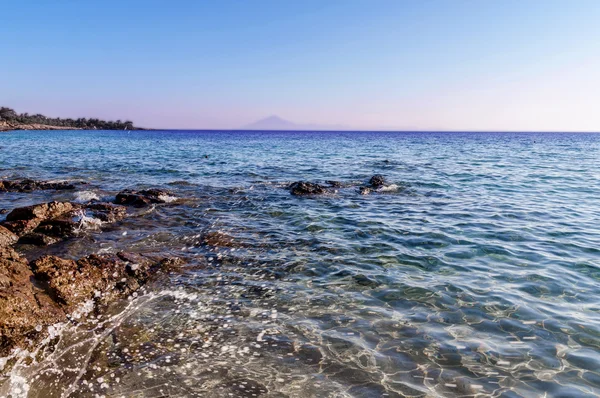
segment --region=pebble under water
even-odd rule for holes
[[[178,255],[188,262],[183,271],[164,275],[99,316],[91,314],[67,325],[55,325],[48,341],[11,360],[17,364],[0,372],[0,397],[490,397],[600,397],[600,134],[500,133],[262,132],[148,131],[116,132],[7,132],[0,135],[0,174],[1,178],[72,179],[91,182],[79,190],[0,194],[0,210],[53,200],[87,201],[109,197],[124,188],[167,187],[178,200],[139,211],[122,222],[46,248],[19,247],[28,259],[47,253],[76,258],[93,253],[113,253],[121,250]],[[297,180],[341,182],[335,192],[312,197],[291,196],[286,187]],[[357,189],[375,174],[384,174],[391,187],[362,196]]]

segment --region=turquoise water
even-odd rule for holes
[[[81,191],[0,194],[0,209],[44,201],[110,197],[123,188],[166,187],[182,200],[50,249],[67,257],[122,250],[176,254],[187,258],[188,269],[155,283],[139,296],[115,305],[102,321],[83,323],[63,330],[59,344],[36,363],[21,366],[0,378],[0,393],[34,397],[62,396],[340,397],[537,396],[570,397],[600,396],[600,134],[504,133],[365,133],[136,131],[132,132],[16,132],[0,134],[0,174],[1,178],[82,179],[91,182]],[[296,180],[343,182],[336,193],[312,198],[294,197],[284,187]],[[356,191],[374,174],[383,174],[394,187],[387,191],[360,196]],[[22,247],[29,258],[40,254],[39,249]]]

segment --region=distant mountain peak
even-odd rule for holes
[[[255,122],[243,127],[243,129],[248,130],[291,130],[301,127],[290,121],[284,119],[276,115],[272,115],[265,118],[259,120]]]
[[[272,115],[245,126],[241,129],[246,130],[342,130],[347,129],[343,126],[322,125],[310,124],[298,124],[282,118],[276,115]]]

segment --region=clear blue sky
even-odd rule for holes
[[[333,1],[79,1],[75,0],[37,1],[3,1],[0,35],[3,39],[0,60],[0,105],[11,106],[18,111],[68,117],[89,116],[117,119],[131,119],[147,127],[199,128],[236,128],[272,114],[300,123],[340,124],[355,128],[530,130],[600,130],[600,0],[405,1],[397,0]]]

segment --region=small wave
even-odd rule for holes
[[[73,219],[74,222],[78,223],[78,226],[75,232],[79,232],[83,230],[94,229],[99,229],[102,225],[102,221],[97,218],[89,216],[82,209]]]
[[[176,201],[178,198],[174,196],[168,195],[160,195],[159,194],[158,199],[166,203],[170,203]]]
[[[392,185],[385,186],[378,189],[377,188],[377,192],[395,192],[399,190],[401,188],[396,184],[390,184]]]
[[[79,191],[75,193],[75,197],[73,201],[77,203],[85,203],[89,202],[93,200],[100,200],[100,198],[96,192],[92,191]]]

